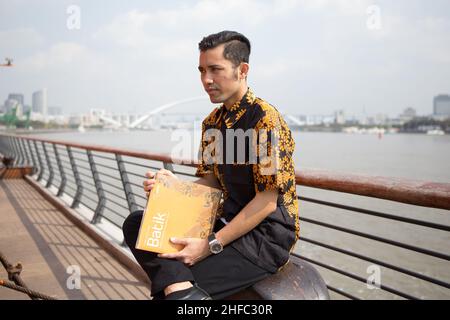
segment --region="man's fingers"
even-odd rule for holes
[[[172,238],[174,237],[170,238],[170,241],[175,244],[178,244],[186,246],[188,244],[189,240],[190,239],[180,238]]]
[[[180,258],[180,257],[179,253],[167,253],[165,254],[158,254],[158,257],[162,258],[171,259],[176,259]]]
[[[156,173],[151,171],[146,172],[145,176],[150,179],[143,181],[144,191],[146,192],[147,196],[148,197],[156,182],[156,178],[161,175],[170,176],[176,177],[172,172],[166,169],[162,168],[157,172]]]
[[[151,179],[149,180],[144,180],[143,183],[144,186],[151,185],[157,182],[156,181],[155,179]]]
[[[175,175],[169,170],[163,168],[161,169],[156,173],[156,177],[163,175],[166,176],[170,176],[175,177]]]
[[[144,180],[143,183],[144,187],[149,186],[153,186],[156,182],[156,180],[152,179],[150,180]]]
[[[147,171],[145,175],[146,177],[151,179],[155,177],[155,173],[152,171],[148,171],[148,173]]]
[[[153,189],[155,182],[147,181],[145,182],[144,183],[144,191],[149,192]]]

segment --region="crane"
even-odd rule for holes
[[[5,58],[6,63],[4,64],[0,64],[0,66],[5,67],[11,67],[13,66],[12,61],[13,63],[13,59],[9,58]]]
[[[16,104],[10,111],[5,114],[0,116],[0,121],[4,122],[8,128],[16,125],[17,120],[18,120],[16,115],[17,111],[17,105]]]

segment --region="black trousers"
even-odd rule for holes
[[[210,294],[213,299],[222,299],[244,289],[272,274],[253,263],[231,246],[226,246],[220,254],[210,256],[190,267],[177,260],[170,259],[158,258],[156,253],[135,249],[139,228],[143,215],[143,211],[137,211],[130,214],[126,219],[123,225],[123,233],[127,244],[136,259],[148,276],[151,281],[151,293],[154,299],[164,299],[164,288],[174,283],[188,281],[195,282]],[[216,223],[215,230],[216,232],[225,225],[220,220]]]

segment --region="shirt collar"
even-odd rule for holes
[[[252,90],[249,87],[246,93],[241,100],[236,102],[228,111],[224,105],[221,106],[220,115],[219,119],[224,118],[225,124],[228,129],[232,128],[243,115],[244,115],[250,105],[251,106],[255,101],[257,99]]]

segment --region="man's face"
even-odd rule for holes
[[[224,103],[233,99],[240,88],[242,82],[239,78],[239,67],[234,67],[231,61],[228,60],[223,57],[224,44],[215,48],[200,52],[199,65],[199,70],[201,74],[201,79],[204,89],[208,94],[212,103]]]

